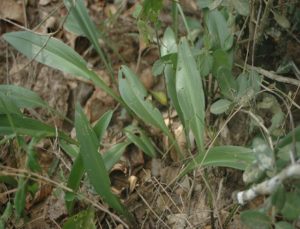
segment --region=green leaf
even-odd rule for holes
[[[126,148],[129,144],[129,142],[125,141],[127,142],[124,142],[116,144],[109,149],[109,150],[104,153],[103,158],[106,170],[109,171],[110,171],[113,166],[119,161],[124,152]]]
[[[156,76],[154,77],[161,75],[164,69],[165,65],[164,61],[161,59],[157,59],[159,60],[155,61],[152,67],[152,72],[153,76]]]
[[[172,105],[175,109],[183,125],[185,126],[183,113],[180,107],[176,91],[176,73],[173,69],[171,65],[169,64],[170,65],[166,65],[164,72],[166,82],[166,86],[169,99],[170,98]]]
[[[204,128],[205,108],[205,104],[204,95],[201,78],[197,68],[195,60],[191,52],[190,48],[186,39],[184,38],[179,45],[178,50],[178,60],[176,74],[176,90],[178,101],[184,117],[185,123],[189,129],[190,128],[195,136],[196,142],[199,148],[199,152],[203,152],[204,148]]]
[[[22,216],[24,211],[26,198],[27,188],[27,180],[24,179],[26,178],[20,178],[18,182],[18,186],[17,191],[15,195],[14,201],[14,205],[16,212],[16,214],[18,218]]]
[[[215,49],[216,48],[220,48],[224,50],[224,51],[228,50],[228,46],[225,43],[226,39],[230,36],[230,32],[225,18],[222,14],[222,13],[215,9],[216,10],[206,11],[204,16],[206,25],[209,33],[213,41]]]
[[[72,158],[77,158],[78,154],[79,154],[79,150],[78,146],[66,143],[66,142],[62,140],[63,141],[59,141],[59,144],[62,149]]]
[[[73,216],[68,218],[68,220],[64,223],[63,228],[64,229],[96,229],[95,223],[94,221],[95,213],[93,209],[87,209],[89,210],[82,211],[77,214]]]
[[[99,141],[101,142],[101,141],[110,122],[112,118],[113,113],[114,112],[110,110],[106,112],[105,112],[97,122],[93,128],[93,129],[96,134]]]
[[[299,205],[300,201],[300,197],[299,193],[295,192],[289,192],[291,193],[286,193],[286,201],[284,206],[282,210],[281,211],[282,215],[288,220],[295,220],[299,218],[300,214],[300,207]]]
[[[90,182],[96,191],[110,207],[114,208],[118,213],[123,215],[131,221],[132,219],[131,214],[127,210],[121,203],[117,197],[111,192],[110,185],[110,181],[109,176],[104,163],[103,159],[98,151],[99,143],[97,137],[95,133],[91,127],[80,105],[77,104],[75,114],[75,126],[77,137],[79,141],[80,145],[80,155],[83,160],[84,167],[86,171]]]
[[[20,135],[26,135],[39,138],[42,137],[56,137],[58,134],[58,137],[63,139],[69,142],[74,143],[74,140],[73,140],[64,133],[60,131],[57,132],[56,129],[41,122],[37,120],[32,119],[22,116],[14,114],[10,114],[9,116],[1,114],[0,115],[0,136],[15,134]]]
[[[249,210],[241,212],[241,219],[243,223],[244,224],[250,229],[268,229],[272,228],[271,225],[271,220],[269,216],[268,216],[264,213],[258,211],[252,210]]]
[[[34,92],[28,89],[14,85],[0,85],[0,91],[5,94],[6,97],[10,99],[15,103],[18,108],[32,108],[43,107],[47,107],[47,104],[41,99],[39,95],[38,95]],[[1,109],[1,102],[0,104],[0,111]]]
[[[281,148],[293,142],[293,135],[295,135],[295,141],[300,141],[300,125],[295,128],[295,129],[291,131],[281,140],[280,141],[277,146],[277,148]]]
[[[165,56],[165,55],[173,53],[177,53],[177,45],[175,33],[173,31],[169,26],[165,31],[163,37],[162,41],[161,42],[161,48],[160,46],[161,53],[161,57]]]
[[[187,164],[185,169],[181,174],[181,176],[185,176],[184,175],[200,166],[204,167],[211,166],[228,167],[236,169],[243,170],[252,163],[255,158],[251,149],[239,146],[217,146],[210,149],[205,158],[205,154],[199,154]]]
[[[149,125],[153,125],[155,127],[159,128],[163,133],[167,135],[171,143],[175,148],[178,154],[181,155],[180,149],[177,143],[165,124],[162,116],[158,109],[153,106],[150,101],[146,99],[148,94],[146,90],[140,81],[139,81],[137,76],[126,66],[122,66],[119,72],[118,81],[119,79],[119,90],[122,98],[127,106],[142,120]]]
[[[0,114],[17,114],[21,115],[21,114],[20,110],[16,104],[12,99],[8,97],[3,93],[0,90]]]
[[[217,79],[222,95],[223,95],[227,98],[231,99],[232,101],[235,97],[237,92],[237,84],[232,75],[231,70],[230,70],[226,67],[220,67],[217,73],[216,79]]]
[[[227,111],[232,103],[232,102],[226,99],[220,99],[218,100],[212,104],[210,108],[210,112],[216,115],[221,114]]]
[[[144,0],[143,3],[143,9],[141,13],[141,17],[145,20],[149,20],[152,22],[157,22],[158,20],[159,13],[163,6],[163,1],[161,0]]]
[[[198,58],[199,62],[199,66],[201,75],[203,77],[207,76],[211,71],[213,66],[213,56],[207,51],[205,51],[201,53]]]
[[[288,19],[283,15],[281,15],[273,11],[272,10],[274,17],[275,21],[283,28],[285,29],[289,29],[290,27],[290,23]]]
[[[277,212],[281,212],[280,211],[283,207],[285,203],[286,199],[286,192],[283,185],[281,184],[276,190],[276,191],[272,193],[271,198],[272,203],[276,208]]]
[[[213,0],[197,0],[197,5],[198,5],[200,9],[207,8],[213,3]]]
[[[78,155],[73,165],[68,179],[67,186],[68,187],[72,189],[75,193],[79,189],[80,183],[81,180],[85,172],[82,156],[80,155]],[[66,192],[65,196],[66,206],[69,213],[69,214],[72,213],[74,205],[74,202],[75,194],[71,192]]]
[[[80,186],[80,182],[85,172],[83,161],[81,156],[79,155],[78,155],[75,160],[70,173],[68,180],[67,187],[71,188],[74,192],[76,192]],[[105,166],[106,170],[109,171],[112,167],[120,158],[129,143],[128,142],[124,142],[115,145],[104,154],[103,159]],[[73,210],[75,195],[73,192],[66,192],[65,198],[67,209],[70,214]],[[69,145],[68,147],[73,147]]]
[[[3,35],[4,39],[18,50],[29,58],[33,58],[37,61],[49,66],[74,75],[79,76],[86,76],[88,71],[86,62],[71,48],[60,41],[47,35],[40,35],[32,32],[26,31],[22,31],[20,32],[15,32],[7,33]]]
[[[162,131],[169,136],[170,134],[168,129],[164,122],[163,118],[161,114],[158,109],[153,106],[146,98],[148,94],[146,90],[140,81],[139,81],[137,76],[126,66],[122,66],[121,70],[119,72],[119,78],[118,76],[119,84],[119,90],[122,98],[127,105],[138,117],[142,119],[145,123],[150,124],[158,128]]]
[[[71,19],[71,23],[68,24],[72,26],[68,28],[71,29],[75,32],[79,32],[79,34],[86,36],[89,40],[101,58],[105,66],[110,73],[112,75],[113,75],[113,71],[111,66],[108,62],[104,52],[103,51],[100,46],[98,39],[101,34],[100,33],[96,26],[92,21],[88,14],[87,8],[85,6],[83,0],[79,0],[75,1],[71,0],[64,0],[64,2],[67,8],[70,12]]]
[[[82,77],[89,80],[93,80],[94,84],[102,89],[119,102],[123,103],[122,102],[119,97],[115,94],[113,90],[108,87],[102,79],[98,77],[95,73],[88,69],[87,64],[81,57],[78,53],[76,53],[73,49],[66,45],[61,41],[47,35],[40,35],[32,32],[26,31],[22,31],[20,32],[13,32],[4,34],[3,38],[20,52],[29,58],[37,61],[41,63],[62,71],[73,75]]]
[[[138,147],[147,155],[152,158],[156,157],[156,151],[151,141],[141,129],[135,126],[132,125],[127,127],[124,130],[126,135],[128,139]]]
[[[233,57],[232,52],[226,52],[220,49],[218,49],[213,52],[213,65],[212,72],[213,76],[217,77],[218,72],[221,67],[225,67],[231,71],[233,63]]]
[[[275,229],[294,229],[293,225],[292,225],[289,223],[284,221],[280,221],[280,222],[275,223]]]

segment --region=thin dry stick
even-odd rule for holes
[[[257,37],[257,31],[259,26],[259,22],[262,8],[262,1],[260,0],[260,3],[257,15],[255,27],[254,32],[252,46],[252,53],[251,64],[253,67],[254,63],[255,49]]]
[[[154,215],[158,220],[159,221],[165,226],[170,229],[171,229],[156,213],[151,207],[145,199],[139,192],[140,191],[136,190],[138,195],[139,195],[139,196],[149,209]]]
[[[300,85],[300,80],[295,79],[287,77],[282,76],[277,74],[272,71],[268,71],[264,69],[257,67],[249,65],[247,65],[247,68],[251,68],[250,69],[255,71],[270,79],[280,82],[284,83],[288,83],[293,85],[298,86]]]
[[[273,152],[274,152],[274,149],[272,139],[270,134],[268,130],[255,114],[254,115],[251,111],[245,110],[240,110],[243,112],[248,114],[251,118],[257,122],[257,123],[263,130],[267,136],[267,139],[270,147]]]

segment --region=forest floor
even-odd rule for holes
[[[242,228],[238,212],[244,209],[254,209],[264,201],[263,197],[251,202],[245,206],[237,208],[232,198],[232,193],[246,188],[242,179],[242,172],[226,168],[211,168],[194,170],[193,174],[171,185],[182,166],[174,155],[152,159],[146,156],[137,147],[130,145],[121,160],[113,168],[110,173],[113,192],[120,196],[125,205],[134,215],[140,228],[206,228]],[[29,88],[36,92],[55,109],[68,118],[74,121],[75,103],[79,101],[92,124],[108,110],[115,110],[113,118],[102,142],[103,152],[123,139],[122,129],[133,121],[112,98],[102,90],[87,81],[76,78],[28,59],[17,52],[1,38],[0,43],[0,84],[13,84]],[[163,77],[152,77],[152,66],[159,57],[159,50],[156,44],[145,44],[140,40],[138,27],[132,14],[138,1],[127,0],[120,12],[118,3],[112,1],[90,0],[86,3],[90,14],[96,23],[106,22],[105,34],[109,39],[110,45],[100,44],[111,60],[115,78],[121,65],[125,64],[136,72],[147,90],[161,91],[165,88]],[[61,0],[30,0],[26,1],[10,0],[0,2],[0,16],[6,20],[0,20],[0,35],[13,31],[22,30],[21,26],[43,33],[55,32],[54,36],[75,49],[102,78],[114,88],[114,84],[103,66],[97,54],[91,48],[88,39],[71,33],[62,29],[62,18],[68,14]],[[63,192],[60,188],[41,180],[39,186],[39,191],[33,196],[28,195],[26,199],[26,220],[10,221],[7,228],[61,228],[68,217]],[[300,44],[291,35],[288,39],[277,41],[272,39],[262,42],[255,58],[255,64],[269,70],[275,70],[281,58],[292,59],[296,65],[300,67]],[[62,152],[54,141],[46,140],[38,145],[38,159],[42,169],[42,175],[60,183],[64,183],[71,168],[71,160]],[[219,135],[218,144],[246,146],[251,138],[248,127],[249,119],[244,113],[238,113],[228,123]],[[14,144],[0,149],[0,163],[18,169],[24,168],[24,155],[18,151],[13,155],[9,152],[15,152]],[[37,110],[32,116],[36,118],[74,135],[73,125],[43,110]],[[96,228],[124,228],[124,226],[102,211],[96,210]],[[185,14],[201,22],[203,16],[195,1],[180,1]],[[0,213],[15,190],[8,190],[7,186],[0,182]],[[166,3],[160,17],[162,28],[172,25],[170,4]],[[207,114],[211,129],[217,130],[224,124],[226,117],[213,118]],[[93,193],[89,185],[84,185],[81,190],[92,202],[100,202],[99,197]],[[163,149],[166,138],[163,134],[151,130],[156,145]],[[166,106],[154,100],[168,123],[174,119]],[[294,94],[294,102],[300,103],[299,87],[287,85]],[[182,127],[175,120],[172,124],[173,132],[182,132]],[[76,212],[87,208],[89,204],[81,202],[75,206]],[[293,110],[294,122],[300,124],[299,110]],[[157,31],[158,38],[162,36],[163,28]],[[179,30],[180,34],[184,34],[185,30],[183,26]],[[114,47],[114,51],[109,47]]]

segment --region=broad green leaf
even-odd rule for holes
[[[300,214],[300,204],[299,206],[300,201],[300,197],[299,193],[295,192],[288,192],[290,193],[286,193],[286,201],[284,206],[282,210],[281,211],[282,214],[285,219],[290,220],[295,220],[299,218]]]
[[[228,50],[228,47],[226,47],[225,42],[231,34],[228,27],[226,20],[222,13],[216,9],[214,10],[206,11],[204,15],[205,21],[209,34],[213,40],[215,49],[216,48],[220,48],[224,50],[224,51]]]
[[[18,218],[22,216],[24,211],[26,198],[27,188],[27,179],[26,181],[23,177],[19,179],[18,184],[17,192],[16,192],[14,200],[14,207],[16,211],[16,214]]]
[[[204,149],[204,128],[205,108],[205,104],[204,95],[200,73],[198,72],[196,63],[189,46],[187,40],[184,38],[180,43],[178,49],[178,60],[176,74],[176,90],[178,101],[184,117],[185,123],[187,127],[191,129],[195,137],[197,144],[199,148],[199,152],[202,153]]]
[[[208,75],[211,71],[213,66],[213,56],[207,51],[205,51],[201,53],[198,58],[200,71],[202,77],[204,77]]]
[[[163,6],[163,1],[161,0],[147,0],[143,1],[143,9],[141,13],[141,18],[145,20],[149,20],[154,23],[158,21],[158,19],[159,13]]]
[[[241,219],[242,223],[246,225],[249,229],[258,229],[256,228],[263,229],[271,229],[271,220],[269,216],[264,213],[254,210],[249,210],[241,212]]]
[[[283,15],[277,13],[273,11],[272,10],[274,17],[275,21],[283,28],[285,29],[289,29],[290,27],[290,23],[288,19]]]
[[[152,158],[156,157],[156,151],[151,141],[141,129],[135,126],[132,125],[127,127],[124,130],[126,135],[128,139],[138,147],[147,155]]]
[[[221,114],[227,111],[232,103],[232,102],[226,99],[220,99],[218,100],[212,104],[210,108],[210,112],[217,115],[220,114]]]
[[[295,129],[291,131],[281,140],[280,141],[277,146],[277,148],[281,148],[293,142],[293,135],[295,136],[295,140],[298,141],[300,141],[300,125],[295,128]]]
[[[4,39],[19,51],[30,59],[33,58],[37,61],[52,67],[71,74],[78,76],[83,76],[87,78],[88,73],[87,63],[83,60],[79,54],[59,40],[48,35],[40,35],[32,32],[26,31],[22,31],[20,32],[15,32],[7,33],[3,35]]]
[[[273,204],[276,208],[276,211],[279,212],[280,212],[284,205],[286,200],[286,192],[283,185],[282,184],[275,190],[276,191],[272,193],[271,196],[272,206]]]
[[[67,186],[67,187],[71,188],[75,193],[79,189],[80,183],[81,180],[85,172],[82,156],[80,155],[78,155],[74,162],[68,179]],[[66,206],[69,213],[72,213],[74,205],[74,202],[75,194],[71,192],[66,192],[65,196]]]
[[[142,119],[145,123],[150,124],[160,129],[165,133],[167,133],[168,129],[165,124],[162,116],[158,109],[154,108],[153,106],[146,98],[148,94],[146,90],[135,74],[126,66],[122,66],[121,70],[120,70],[118,79],[119,81],[119,90],[122,98],[127,105],[138,117]]]
[[[252,163],[255,158],[251,149],[243,147],[237,146],[218,146],[209,150],[206,156],[203,153],[198,155],[188,163],[181,175],[182,176],[200,166],[205,167],[209,166],[228,167],[236,169],[243,170]]]
[[[0,114],[17,114],[21,115],[21,114],[20,110],[16,104],[12,99],[8,97],[3,93],[0,90]]]
[[[66,222],[64,223],[63,228],[64,229],[96,229],[95,223],[94,221],[95,213],[93,209],[87,209],[89,210],[82,211],[77,214],[73,216],[68,218]]]
[[[175,33],[173,31],[169,26],[165,31],[161,42],[161,48],[160,46],[161,53],[161,57],[165,56],[165,55],[173,53],[177,53],[177,45]]]
[[[122,66],[119,72],[118,81],[119,79],[119,90],[122,98],[127,106],[142,120],[149,125],[153,125],[155,127],[159,128],[163,133],[167,135],[171,142],[174,146],[178,154],[182,154],[180,150],[177,143],[165,124],[162,116],[158,109],[153,106],[150,101],[146,99],[148,94],[146,90],[135,74],[126,66]]]
[[[220,49],[218,49],[213,52],[213,63],[212,72],[213,76],[217,77],[218,72],[221,67],[225,67],[231,71],[233,64],[233,53],[231,52],[226,52]]]
[[[68,136],[64,133],[60,131],[57,132],[55,128],[47,125],[37,120],[14,114],[10,114],[8,117],[8,115],[0,114],[0,136],[15,134],[20,135],[26,135],[39,138],[40,137],[55,137],[57,136],[69,142],[74,143],[74,140],[73,140]]]
[[[197,0],[197,3],[200,9],[207,8],[213,3],[213,0]]]
[[[96,134],[99,141],[101,142],[102,139],[109,124],[111,120],[113,113],[114,112],[110,110],[106,112],[105,112],[97,122],[93,128],[93,129]]]
[[[284,221],[280,221],[280,222],[275,223],[275,229],[294,229],[293,225],[289,223]]]
[[[109,171],[110,171],[113,166],[119,161],[124,152],[126,148],[129,144],[130,143],[126,141],[126,142],[119,143],[112,146],[109,150],[104,153],[103,158],[106,170]]]
[[[168,96],[171,101],[172,105],[175,109],[182,123],[184,124],[184,120],[183,113],[180,107],[176,91],[176,73],[173,69],[171,65],[169,64],[170,65],[166,65],[164,72],[166,83],[166,85]]]
[[[82,59],[80,55],[71,48],[59,40],[54,38],[47,35],[40,35],[32,32],[26,31],[22,31],[20,32],[13,32],[4,34],[3,38],[20,52],[26,56],[31,59],[35,59],[36,61],[67,73],[69,73],[75,76],[79,76],[89,80],[92,80],[94,84],[102,89],[119,102],[123,103],[118,96],[114,93],[112,89],[107,86],[104,81],[100,78],[92,71],[87,67],[87,63]]]
[[[114,208],[118,213],[123,215],[131,221],[132,220],[131,215],[127,210],[121,203],[119,199],[111,192],[110,185],[110,181],[108,173],[105,167],[105,164],[102,157],[98,152],[99,142],[95,133],[89,123],[80,105],[77,105],[75,113],[75,126],[77,137],[79,141],[80,145],[80,155],[83,161],[84,167],[86,171],[90,182],[96,191],[110,207]]]
[[[278,149],[277,153],[276,151],[276,157],[277,155],[278,159],[282,159],[284,161],[288,163],[290,163],[290,159],[291,153],[294,149],[295,146],[296,152],[296,157],[300,157],[300,141],[296,141],[294,144],[293,142],[282,147]]]
[[[153,76],[156,76],[154,77],[161,75],[164,69],[165,65],[164,61],[161,59],[157,59],[159,60],[155,61],[152,67],[152,72]]]
[[[100,35],[100,33],[96,26],[92,21],[88,14],[87,8],[85,6],[83,0],[79,0],[75,1],[71,0],[64,0],[64,2],[66,6],[70,12],[71,19],[71,28],[69,26],[69,29],[74,29],[74,32],[78,32],[82,35],[86,36],[89,40],[101,58],[101,59],[104,63],[105,66],[110,73],[112,75],[113,75],[113,71],[111,66],[107,60],[107,58],[104,53],[100,46],[98,39]]]
[[[62,149],[72,158],[77,158],[78,154],[79,154],[79,150],[78,146],[66,143],[66,142],[62,140],[63,141],[59,141],[59,144]]]
[[[85,172],[85,171],[82,158],[79,154],[76,158],[72,167],[70,175],[69,175],[67,187],[71,188],[75,193],[79,188],[81,180]],[[106,170],[109,171],[112,167],[120,158],[126,148],[128,144],[128,142],[123,142],[125,143],[120,143],[115,145],[104,154],[103,159],[105,166]],[[67,192],[65,196],[66,205],[69,213],[71,213],[73,210],[75,195],[75,194],[71,192]]]
[[[32,108],[43,107],[47,107],[47,104],[41,99],[39,95],[38,95],[34,92],[28,89],[14,85],[0,85],[0,91],[8,98],[12,99],[18,108]],[[1,102],[0,104],[0,111],[1,109]]]
[[[217,79],[221,92],[221,94],[228,98],[232,100],[235,98],[237,91],[237,84],[235,80],[232,75],[231,70],[230,70],[226,67],[220,67],[217,73],[216,79]]]

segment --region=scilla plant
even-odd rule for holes
[[[100,88],[122,105],[129,113],[140,121],[159,129],[169,140],[171,146],[183,162],[184,168],[178,177],[182,177],[194,169],[201,166],[216,166],[229,167],[241,170],[250,169],[255,164],[256,156],[251,147],[247,148],[242,146],[214,146],[214,139],[207,147],[204,137],[206,128],[205,119],[206,101],[205,96],[204,79],[211,73],[219,86],[221,98],[211,106],[211,113],[220,114],[228,110],[247,108],[250,102],[255,100],[255,95],[260,89],[260,76],[251,72],[244,73],[243,77],[234,78],[232,74],[234,47],[234,38],[228,26],[227,19],[222,12],[217,9],[205,9],[205,29],[197,43],[193,36],[179,3],[174,2],[172,7],[175,21],[179,11],[188,32],[188,37],[178,38],[178,33],[170,28],[165,29],[164,35],[160,42],[160,57],[153,69],[156,75],[164,75],[171,108],[175,109],[184,128],[188,140],[192,134],[196,144],[196,153],[186,158],[171,131],[165,123],[161,113],[147,98],[148,92],[140,81],[138,76],[128,67],[124,65],[120,68],[118,75],[118,85],[119,93],[115,92],[105,83],[103,79],[87,66],[87,62],[71,48],[59,40],[54,38],[50,35],[39,34],[32,31],[13,32],[5,34],[3,38],[20,52],[29,58],[69,74],[75,77],[81,77],[92,82],[95,86]],[[18,217],[24,216],[25,196],[40,169],[36,158],[35,145],[44,138],[58,138],[60,147],[73,159],[73,165],[65,189],[65,199],[68,212],[72,214],[75,200],[83,196],[78,192],[81,181],[86,173],[90,183],[105,203],[126,219],[129,224],[136,224],[133,216],[111,191],[110,186],[109,171],[120,158],[128,145],[133,143],[150,157],[157,157],[156,149],[150,137],[139,126],[129,126],[124,129],[126,140],[115,145],[102,156],[98,152],[103,135],[113,115],[112,110],[105,113],[92,127],[79,104],[76,106],[75,119],[76,139],[72,139],[65,133],[23,114],[22,109],[42,107],[50,109],[45,102],[41,100],[39,96],[30,90],[10,85],[1,85],[0,96],[0,135],[3,136],[1,144],[14,141],[26,152],[28,173],[21,176],[16,180],[18,189],[14,199],[14,206]],[[112,73],[110,62],[97,41],[102,35],[89,16],[82,0],[65,0],[64,2],[69,12],[65,25],[68,30],[86,37],[100,56],[108,72]],[[162,7],[162,1],[144,0],[141,10],[135,14],[140,25],[144,25],[150,21],[156,26],[158,13]],[[74,217],[70,217],[66,224],[66,228],[71,228],[77,218],[94,228],[93,222],[94,212],[89,209]],[[278,152],[289,144],[283,144],[276,148]],[[187,144],[185,150],[191,153],[191,144]],[[29,144],[25,140],[25,136],[30,136]],[[12,207],[8,203],[7,212]],[[114,214],[116,220],[123,221]],[[1,177],[8,177],[4,172]],[[4,223],[4,216],[0,222]],[[259,142],[260,146],[266,144]]]

